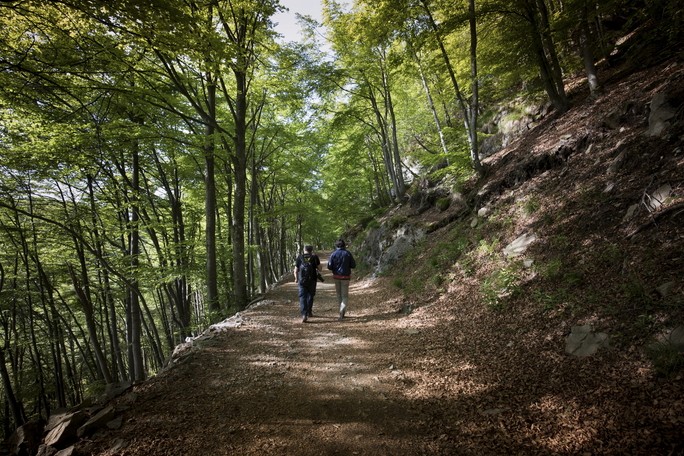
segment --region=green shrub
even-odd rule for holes
[[[451,201],[451,199],[447,197],[442,197],[444,198],[439,198],[436,202],[436,206],[438,210],[442,212],[446,210],[450,207]]]
[[[440,287],[445,281],[445,277],[441,274],[437,274],[433,276],[431,280],[432,284],[436,287]]]
[[[387,225],[389,229],[393,229],[403,225],[407,222],[408,218],[405,216],[401,215],[397,215],[397,216],[392,217],[388,220]]]
[[[678,374],[684,367],[684,356],[674,345],[664,342],[657,342],[646,347],[646,353],[650,360],[654,369],[659,376],[666,377],[672,377]]]
[[[540,209],[541,205],[541,203],[535,198],[533,197],[529,197],[531,198],[526,199],[523,204],[523,210],[526,215],[531,215],[535,213]]]
[[[495,271],[482,282],[480,289],[483,299],[489,308],[496,311],[501,311],[505,309],[505,299],[518,293],[519,289],[518,283],[520,270],[516,264],[512,264]]]
[[[487,255],[491,255],[497,253],[499,249],[500,243],[499,239],[494,239],[490,241],[486,240],[487,239],[483,239],[479,241],[478,247],[478,251],[482,253]]]
[[[631,303],[635,308],[648,309],[652,308],[654,302],[654,298],[649,292],[645,285],[635,274],[630,274],[630,280],[623,284],[622,285],[622,289],[625,295],[627,302]]]
[[[374,219],[369,220],[367,224],[366,223],[366,228],[369,230],[380,228],[381,224],[380,223],[377,219],[373,218]]]
[[[541,276],[545,278],[551,280],[555,280],[561,277],[563,270],[563,265],[562,260],[558,259],[553,259],[545,264],[539,267]]]
[[[573,293],[566,288],[559,288],[551,290],[547,288],[543,289],[538,289],[532,292],[533,301],[541,305],[542,311],[547,312],[554,310],[564,304],[566,305],[566,308],[573,308]]]

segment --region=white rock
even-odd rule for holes
[[[533,233],[527,233],[520,236],[507,246],[505,247],[503,252],[505,256],[510,257],[516,257],[522,255],[527,249],[531,244],[537,240],[537,236]]]

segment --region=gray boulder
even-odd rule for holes
[[[565,348],[565,352],[573,356],[582,357],[590,356],[596,353],[600,349],[609,346],[609,338],[607,334],[594,332],[591,325],[583,325],[581,326],[573,326],[570,333],[566,339]]]
[[[60,449],[66,448],[78,440],[77,430],[88,420],[88,415],[83,411],[79,411],[72,413],[65,413],[56,417],[56,424],[48,433],[43,442],[45,445]]]
[[[648,120],[649,125],[647,134],[650,136],[662,136],[665,131],[671,124],[671,120],[675,117],[677,110],[675,107],[671,106],[668,100],[667,94],[661,92],[654,95],[650,103],[650,112]]]

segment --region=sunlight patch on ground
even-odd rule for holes
[[[484,383],[473,378],[478,372],[477,366],[467,362],[454,365],[449,369],[438,374],[434,372],[426,374],[429,369],[422,368],[416,369],[404,369],[402,375],[398,377],[403,383],[413,385],[410,389],[410,395],[415,398],[442,397],[446,395],[459,396],[483,396],[489,391],[497,389],[498,384],[493,382]],[[418,365],[423,366],[438,366],[440,362],[432,358],[426,358]]]
[[[318,335],[307,340],[307,344],[319,347],[327,347],[331,345],[340,345],[347,346],[352,345],[356,347],[361,348],[369,346],[368,342],[362,339],[346,336],[342,336],[338,333],[331,332]]]
[[[551,395],[546,395],[528,407],[533,415],[541,414],[544,419],[536,420],[547,424],[546,426],[537,426],[533,423],[529,430],[530,436],[539,445],[548,449],[550,454],[588,445],[597,438],[598,432],[597,427],[602,424],[593,422],[589,414],[572,401]],[[556,421],[558,425],[551,427],[548,423]],[[554,434],[553,430],[557,430]]]
[[[304,361],[300,362],[292,362],[287,364],[286,380],[290,385],[308,384],[307,389],[310,397],[316,396],[317,399],[339,399],[351,391],[368,391],[381,392],[386,384],[393,380],[388,374],[379,372],[377,367],[365,363],[339,362],[314,363]],[[323,387],[321,386],[334,384],[335,388]],[[265,367],[269,367],[269,364],[261,364]]]

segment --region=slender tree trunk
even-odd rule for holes
[[[81,303],[86,322],[90,345],[94,353],[97,364],[100,377],[107,383],[112,383],[112,379],[104,353],[101,348],[97,335],[97,326],[94,317],[93,306],[89,296],[90,295],[89,288],[87,284],[87,274],[86,270],[85,259],[81,249],[78,250],[81,280],[72,266],[69,266],[69,271],[74,289]]]
[[[469,18],[470,40],[471,85],[472,89],[472,93],[471,102],[469,107],[470,119],[469,121],[470,129],[468,133],[470,137],[470,150],[471,160],[474,170],[482,176],[483,170],[479,155],[478,132],[477,126],[478,124],[479,98],[479,90],[477,60],[477,29],[475,5],[475,0],[469,0]]]
[[[233,221],[231,236],[233,244],[233,289],[235,296],[235,302],[238,310],[243,310],[248,303],[248,297],[245,264],[245,220],[247,156],[247,145],[246,140],[247,130],[246,126],[247,112],[247,75],[244,69],[244,61],[234,69],[236,85],[235,110],[235,144],[234,167],[233,165],[235,191],[233,205]]]
[[[396,118],[388,78],[389,76],[385,73],[383,77],[383,81],[385,96],[385,101],[390,121],[391,129],[392,149],[394,166],[395,170],[394,173],[397,180],[397,199],[401,200],[406,192],[406,188],[403,171],[401,157],[399,151],[399,144],[397,134],[397,129]]]
[[[390,200],[394,201],[398,197],[399,191],[399,183],[396,174],[396,168],[393,161],[394,154],[392,154],[387,123],[378,105],[377,99],[373,90],[368,82],[369,98],[376,118],[377,126],[376,131],[381,148],[386,171],[392,184],[392,188],[389,195]]]
[[[548,57],[550,65],[552,78],[557,91],[562,100],[567,111],[568,102],[564,87],[563,74],[552,33],[551,24],[549,19],[549,15],[545,0],[536,0],[536,4],[540,19],[540,29],[542,41],[545,53]]]
[[[230,245],[232,250],[233,241],[232,236],[233,222],[234,190],[232,170],[232,160],[226,160],[224,164],[225,167],[224,171],[226,191],[224,212],[226,221],[228,228],[225,235],[226,237],[225,244]],[[234,282],[233,273],[233,257],[231,254],[230,259],[231,266],[228,268],[225,280],[226,289],[232,291]],[[227,307],[231,309],[235,309],[235,300],[233,294],[230,292],[227,300]],[[224,144],[227,153],[230,157],[231,155],[230,151],[231,149],[229,144]]]
[[[63,353],[66,376],[69,382],[70,387],[67,393],[69,396],[69,404],[79,404],[82,400],[82,385],[77,376],[72,359],[68,354],[75,352],[76,348],[73,343],[73,335],[68,331],[66,332],[70,334],[64,334],[61,325],[59,328],[60,334],[57,341],[61,348],[61,353]],[[67,337],[69,338],[70,345],[68,349],[66,343]]]
[[[172,316],[177,314],[177,318],[171,318],[179,325],[180,340],[184,340],[190,333],[191,319],[190,298],[187,286],[187,274],[190,269],[190,261],[188,257],[189,249],[186,238],[186,229],[181,198],[181,192],[177,165],[174,160],[172,181],[162,165],[158,155],[155,151],[154,157],[160,181],[164,189],[170,205],[173,227],[172,250],[174,259],[171,263],[175,270],[175,279],[165,285],[165,293],[176,312],[172,312]]]
[[[582,58],[587,76],[587,80],[590,91],[590,95],[594,95],[600,90],[600,86],[595,63],[594,55],[592,49],[592,43],[589,22],[588,6],[585,2],[582,6],[579,31],[580,35],[580,46]]]
[[[53,361],[54,385],[54,393],[56,397],[57,407],[62,408],[67,406],[66,392],[62,362],[61,348],[58,342],[60,335],[56,334],[59,332],[58,328],[54,327],[54,322],[49,322],[50,327],[49,332],[51,341],[50,342],[50,349]]]
[[[473,167],[478,173],[482,174],[482,168],[478,158],[476,161],[472,161],[472,157],[479,157],[477,138],[477,124],[472,123],[473,116],[471,111],[473,107],[468,107],[461,91],[448,53],[445,46],[439,29],[433,17],[426,0],[420,0],[427,15],[432,29],[435,35],[437,43],[455,92],[457,102],[463,116],[463,121],[467,137]],[[471,33],[474,32],[471,25]],[[471,43],[471,53],[472,51],[472,41]]]
[[[131,241],[130,245],[131,251],[131,261],[132,273],[130,289],[132,334],[133,358],[133,377],[135,381],[142,381],[146,377],[145,372],[142,342],[142,314],[140,306],[138,280],[137,276],[139,269],[140,245],[140,212],[139,210],[140,180],[139,153],[138,144],[134,145],[132,172],[133,177],[132,180],[133,187],[132,192],[132,198]]]
[[[565,112],[568,108],[568,101],[564,89],[560,65],[553,65],[557,59],[555,48],[551,39],[550,30],[548,19],[539,8],[539,2],[532,0],[525,0],[525,14],[530,25],[531,30],[530,37],[533,50],[537,59],[541,78],[548,96],[554,107],[560,112]],[[542,4],[544,0],[540,0]]]
[[[250,163],[250,177],[249,204],[247,210],[247,243],[249,247],[247,254],[247,279],[249,294],[253,293],[256,288],[256,282],[255,253],[252,246],[256,245],[255,241],[256,233],[255,211],[257,202],[257,187],[255,155],[252,152]]]
[[[153,317],[146,300],[142,297],[140,297],[141,305],[141,315],[146,315],[148,319],[142,318],[142,325],[147,335],[149,345],[153,355],[152,359],[155,361],[157,367],[161,367],[164,361],[164,357],[161,349],[162,345],[160,337]]]
[[[26,423],[26,417],[22,405],[15,395],[14,390],[6,364],[5,348],[0,348],[0,374],[2,378],[2,382],[4,394],[12,414],[16,428]]]
[[[207,282],[207,300],[210,311],[215,314],[220,313],[221,309],[218,293],[217,257],[216,240],[216,194],[215,171],[215,142],[214,138],[216,117],[216,84],[213,76],[209,73],[206,77],[207,81],[207,104],[209,118],[206,125],[204,154],[205,162],[205,231],[207,255],[206,260]]]
[[[413,56],[416,62],[421,80],[422,85],[425,92],[429,108],[432,115],[437,130],[441,148],[448,165],[448,157],[449,151],[445,139],[440,119],[436,108],[428,82],[423,69],[422,63],[418,54],[411,46]]]
[[[0,374],[2,381],[3,389],[7,405],[11,411],[16,428],[22,425],[27,421],[22,404],[15,395],[14,390],[9,372],[7,368],[5,351],[9,346],[9,326],[7,320],[2,316],[2,323],[4,339],[2,347],[0,347]],[[0,293],[4,289],[5,277],[5,272],[1,263],[0,265]]]
[[[101,270],[103,286],[102,297],[104,305],[109,314],[108,318],[109,326],[109,341],[111,346],[112,356],[112,380],[118,380],[119,374],[124,375],[125,371],[118,335],[118,325],[116,311],[109,278],[109,273],[106,268],[102,267],[102,259],[104,255],[103,243],[98,225],[97,210],[95,202],[94,185],[94,180],[90,173],[87,177],[87,183],[91,216],[91,221],[93,228],[94,244],[97,254],[97,259],[98,269]]]

